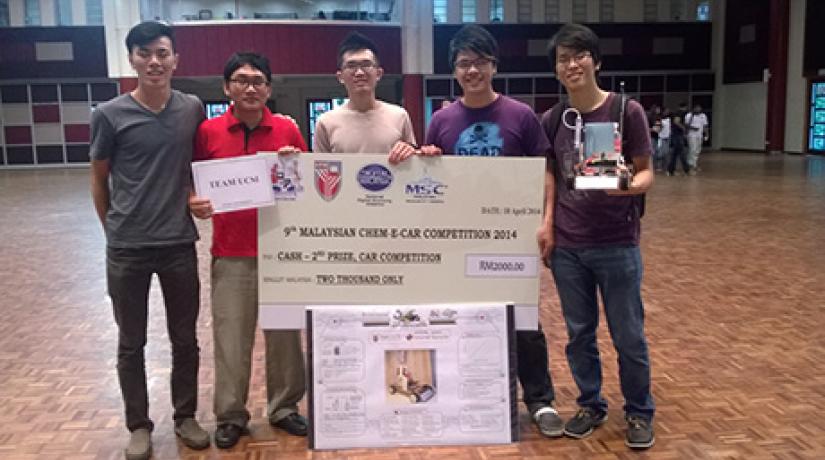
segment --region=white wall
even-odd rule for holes
[[[803,65],[805,19],[806,0],[790,0],[790,24],[788,52],[787,87],[785,133],[784,147],[785,151],[799,153],[805,150],[807,139],[806,113],[807,107],[807,80],[802,77]]]

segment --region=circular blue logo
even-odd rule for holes
[[[390,170],[384,166],[379,164],[368,164],[360,169],[357,175],[358,183],[365,189],[374,192],[382,191],[389,187],[393,180],[393,176]]]

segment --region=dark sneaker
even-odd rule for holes
[[[563,431],[565,435],[573,438],[580,439],[589,436],[595,428],[604,424],[607,420],[607,413],[590,408],[580,408],[576,414],[565,425]]]
[[[186,446],[192,449],[199,450],[209,447],[210,443],[210,434],[203,429],[194,418],[186,418],[180,423],[176,425],[175,430],[176,435],[181,438],[181,439]]]
[[[151,456],[152,451],[151,436],[150,431],[144,427],[131,432],[129,442],[124,452],[126,460],[148,460]]]
[[[537,410],[533,415],[533,419],[541,433],[545,436],[553,438],[562,436],[563,432],[564,424],[557,411],[552,406],[544,406]]]
[[[647,449],[654,445],[655,441],[655,436],[651,421],[639,416],[628,416],[626,419],[628,424],[625,443],[629,447],[633,449]]]

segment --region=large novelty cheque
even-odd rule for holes
[[[276,198],[276,206],[259,209],[259,282],[260,322],[264,329],[288,329],[304,327],[304,307],[310,305],[343,305],[493,302],[516,305],[516,328],[536,328],[540,261],[535,235],[543,214],[545,158],[505,157],[413,157],[398,165],[389,165],[386,155],[362,155],[304,154],[289,156],[266,154]]]

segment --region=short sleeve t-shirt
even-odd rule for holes
[[[93,160],[110,160],[110,202],[104,225],[108,246],[118,248],[133,248],[166,246],[191,243],[198,239],[197,231],[188,209],[188,197],[191,186],[191,163],[194,134],[199,124],[204,118],[203,106],[197,97],[173,90],[165,108],[160,113],[154,113],[142,106],[129,94],[121,95],[97,107],[91,116],[91,132],[90,155]]]
[[[631,196],[611,196],[603,191],[583,191],[573,190],[568,187],[566,177],[572,173],[578,157],[573,146],[575,133],[559,122],[557,132],[552,132],[550,109],[542,117],[541,124],[551,142],[550,157],[554,162],[555,193],[554,218],[555,245],[564,248],[579,248],[612,245],[638,245],[640,233],[638,198]],[[652,151],[647,119],[643,109],[637,101],[629,100],[626,105],[625,122],[623,136],[623,153],[626,158],[650,156]],[[604,103],[592,112],[582,114],[583,123],[610,122],[610,108],[617,95],[611,92]]]
[[[499,95],[494,102],[482,108],[471,108],[458,101],[435,113],[427,130],[425,145],[435,145],[442,149],[443,153],[470,156],[544,156],[548,150],[549,144],[533,110],[525,104],[503,95]]]

